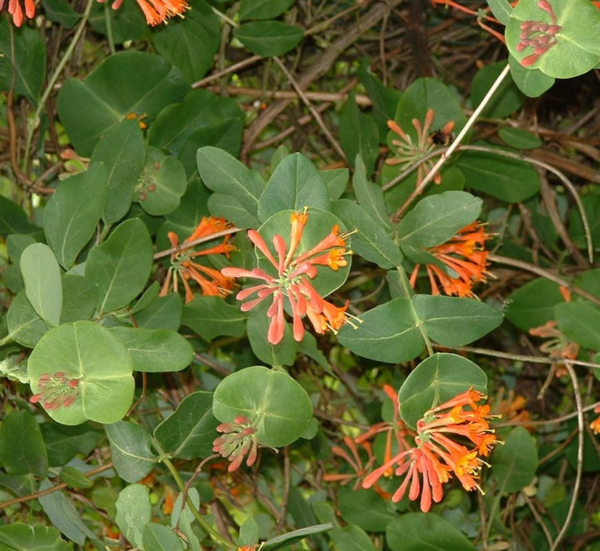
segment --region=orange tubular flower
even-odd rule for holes
[[[477,221],[462,229],[446,243],[427,249],[427,251],[436,257],[447,266],[447,272],[435,264],[425,265],[431,286],[431,294],[436,295],[441,294],[440,287],[446,295],[454,295],[460,297],[473,297],[472,287],[474,283],[486,281],[488,261],[487,260],[488,252],[484,250],[484,243],[490,237],[485,232],[480,222]],[[410,282],[414,289],[420,266],[416,265],[410,277]]]
[[[228,243],[229,236],[225,236],[223,242],[212,247],[195,252],[191,247],[183,250],[177,250],[171,254],[171,264],[169,268],[159,296],[165,296],[169,291],[172,283],[174,293],[179,291],[178,278],[182,281],[185,290],[186,304],[194,299],[194,293],[190,285],[190,280],[194,281],[199,285],[203,295],[208,296],[219,296],[224,297],[230,294],[235,282],[230,278],[223,276],[220,271],[193,261],[195,257],[217,254],[224,254],[228,256],[231,251],[235,249],[232,245]],[[196,229],[189,237],[184,240],[184,244],[203,238],[210,240],[212,235],[232,227],[225,219],[212,217],[203,217]],[[179,237],[173,232],[169,232],[168,237],[173,248],[179,247]]]
[[[146,18],[148,24],[154,26],[164,22],[169,18],[177,15],[181,16],[189,7],[185,0],[136,0]],[[119,9],[122,4],[123,0],[115,0],[111,6],[113,10]],[[101,2],[104,0],[97,0]]]
[[[488,419],[496,416],[490,414],[488,405],[479,406],[475,403],[486,397],[477,391],[471,389],[433,409],[429,410],[417,424],[417,433],[414,439],[416,446],[401,451],[367,476],[362,484],[364,488],[371,488],[380,477],[395,468],[395,475],[407,476],[392,497],[393,502],[399,502],[408,490],[408,498],[413,501],[420,497],[420,507],[423,512],[429,511],[433,502],[439,502],[443,497],[443,484],[447,483],[453,475],[460,481],[464,489],[468,491],[475,489],[482,491],[479,482],[479,472],[484,461],[480,458],[489,456],[492,446],[498,442],[489,426]],[[460,443],[457,438],[466,443]]]
[[[249,311],[269,297],[272,303],[267,312],[270,322],[268,333],[268,342],[275,345],[283,339],[285,328],[284,306],[288,300],[292,313],[294,339],[299,342],[304,338],[303,318],[307,316],[317,333],[322,334],[328,329],[335,332],[352,318],[346,311],[347,305],[338,307],[326,301],[313,286],[311,282],[317,275],[317,265],[326,265],[335,271],[340,267],[346,266],[347,262],[344,256],[352,252],[345,249],[345,236],[339,236],[339,229],[336,225],[329,234],[310,250],[296,256],[297,248],[301,241],[304,228],[308,220],[308,211],[291,214],[291,229],[289,249],[283,237],[278,234],[273,237],[274,255],[261,235],[256,230],[249,230],[247,235],[255,246],[277,271],[277,277],[271,276],[258,267],[250,270],[235,267],[225,268],[220,272],[225,276],[232,278],[252,278],[265,282],[244,289],[237,294],[237,300],[244,300],[253,295],[256,297],[242,304],[241,311]]]
[[[24,17],[31,19],[35,16],[35,4],[34,0],[23,0],[23,7],[20,0],[8,0],[8,12],[13,18],[13,22],[16,27],[20,27],[24,21]],[[6,0],[0,0],[0,12],[4,7]]]

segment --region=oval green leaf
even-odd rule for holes
[[[57,372],[62,372],[69,380],[78,380],[76,400],[71,405],[47,410],[48,414],[58,422],[68,425],[76,425],[88,420],[106,424],[118,421],[126,414],[133,398],[134,380],[132,376],[133,364],[131,358],[124,345],[105,328],[88,321],[79,321],[72,324],[63,324],[51,330],[42,337],[29,358],[28,369],[32,391],[39,394],[43,389],[40,379],[45,375],[53,375]]]
[[[285,372],[270,370],[262,366],[252,366],[232,374],[225,378],[216,388],[213,399],[213,413],[220,422],[233,422],[236,417],[242,415],[253,421],[257,429],[257,439],[260,444],[271,447],[280,447],[288,445],[300,438],[308,426],[312,417],[312,406],[309,396],[303,388]]]
[[[504,445],[496,446],[490,461],[493,466],[491,473],[498,482],[500,494],[517,492],[532,482],[538,466],[538,455],[537,446],[534,439],[524,427],[515,427],[504,440]]]
[[[254,54],[266,57],[283,55],[297,46],[305,35],[301,28],[278,21],[258,21],[256,22],[246,23],[241,25],[234,30],[234,36]]]
[[[25,285],[26,295],[34,309],[41,319],[51,326],[59,325],[62,308],[62,285],[60,268],[53,252],[46,244],[36,243],[27,247],[23,252],[20,259],[20,267]]]
[[[451,399],[470,388],[486,393],[487,383],[487,376],[476,364],[458,355],[445,353],[436,353],[419,364],[410,374],[401,387],[399,393],[400,412],[403,419],[408,425],[414,428],[418,422],[428,410]]]

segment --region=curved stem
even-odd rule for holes
[[[153,437],[151,437],[152,446],[155,448],[159,455],[159,461],[165,465],[173,477],[181,493],[186,492],[186,502],[195,518],[203,530],[215,541],[228,549],[236,549],[236,546],[225,538],[218,532],[206,521],[195,507],[191,499],[187,493],[186,486],[167,453],[162,448],[159,442]]]
[[[572,365],[569,361],[565,361],[565,366],[567,369],[572,381],[577,413],[578,430],[577,464],[575,482],[571,500],[567,514],[560,531],[556,537],[550,551],[555,551],[569,528],[572,519],[576,504],[582,477],[583,465],[584,428],[583,407],[577,377]]]
[[[89,17],[94,0],[88,0],[85,9],[77,29],[72,39],[63,56],[51,77],[38,104],[32,121],[29,126],[26,141],[23,163],[23,171],[28,166],[31,147],[34,131],[38,124],[41,113],[60,75],[64,69],[76,46],[82,34],[89,19]]]

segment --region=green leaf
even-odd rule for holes
[[[524,104],[524,96],[517,86],[514,82],[512,77],[509,73],[503,80],[491,99],[487,104],[483,110],[481,116],[489,118],[503,118],[507,117],[519,109]],[[471,84],[471,102],[473,106],[478,106],[506,66],[507,62],[503,61],[486,65],[475,74]]]
[[[48,457],[40,429],[38,423],[32,414],[24,410],[9,412],[3,419],[3,423],[0,427],[0,463],[9,475],[35,474],[44,477],[48,469]]]
[[[276,551],[274,550],[285,548],[294,543],[302,540],[307,537],[322,533],[332,529],[332,523],[325,523],[327,524],[322,524],[310,526],[296,530],[295,531],[280,535],[265,542],[262,547],[262,551]]]
[[[491,473],[499,484],[499,492],[503,494],[517,492],[531,483],[538,467],[538,456],[537,447],[534,439],[524,427],[514,427],[504,441],[504,445],[496,446],[490,461],[493,466]]]
[[[130,209],[136,184],[144,166],[145,154],[144,138],[137,120],[129,120],[125,119],[118,122],[102,135],[94,148],[91,159],[91,168],[102,162],[107,169],[106,178],[102,185],[105,189],[106,201],[103,212],[103,219],[108,224],[115,223],[125,216]]]
[[[60,475],[60,479],[70,488],[75,489],[86,489],[91,488],[94,484],[94,482],[84,475],[81,471],[74,467],[66,466],[61,469]]]
[[[355,171],[352,182],[354,191],[359,205],[369,214],[373,221],[377,223],[382,227],[386,229],[391,229],[391,225],[387,207],[381,187],[369,181],[368,182],[366,169],[361,157],[357,156],[355,163]]]
[[[200,148],[197,153],[198,172],[206,186],[216,193],[211,196],[211,202],[216,200],[215,197],[220,196],[225,205],[229,204],[234,211],[241,210],[247,217],[223,215],[239,227],[249,227],[239,224],[238,219],[242,217],[242,221],[252,220],[256,227],[259,223],[257,216],[259,200],[265,186],[261,177],[248,169],[240,162],[228,153],[220,149],[208,146]]]
[[[63,293],[63,302],[61,316],[61,323],[69,323],[82,320],[90,320],[95,312],[95,307],[97,300],[97,284],[92,280],[83,276],[65,274],[62,279]]]
[[[258,543],[259,537],[259,527],[257,521],[252,517],[248,517],[243,523],[240,528],[239,537],[237,543],[238,547],[249,546],[253,546]]]
[[[31,245],[25,249],[20,258],[20,268],[25,284],[25,289],[27,297],[40,318],[50,325],[59,325],[62,307],[62,285],[60,268],[52,250],[46,245],[39,243]]]
[[[329,533],[330,538],[335,545],[337,549],[342,549],[345,551],[376,551],[375,547],[368,535],[360,528],[357,526],[352,525],[341,528],[335,526]]]
[[[507,306],[506,315],[507,319],[520,329],[527,331],[532,328],[540,326],[551,320],[555,319],[555,305],[564,302],[564,298],[560,292],[557,284],[544,278],[539,278],[529,282],[509,295],[507,299]]]
[[[345,198],[333,202],[333,213],[343,222],[346,227],[358,230],[352,237],[352,250],[361,257],[385,269],[390,269],[401,265],[403,256],[398,245],[389,237],[385,229],[369,214],[358,204]]]
[[[237,39],[253,53],[262,57],[279,56],[284,54],[296,47],[305,35],[301,28],[278,21],[258,21],[256,22],[246,23],[241,25],[234,30],[234,37]]]
[[[539,69],[523,67],[513,56],[509,54],[509,64],[511,74],[515,83],[523,93],[532,98],[539,97],[554,85],[555,79],[545,74]]]
[[[556,319],[561,332],[572,340],[584,347],[596,352],[600,352],[600,311],[590,304],[579,303],[575,302],[566,302],[555,305],[555,311]]]
[[[144,551],[183,551],[184,547],[183,540],[179,537],[170,529],[164,525],[153,523],[149,523],[144,526],[142,534],[142,542]]]
[[[466,186],[475,190],[486,193],[508,203],[515,203],[523,201],[538,193],[540,189],[540,182],[539,175],[529,163],[520,160],[497,155],[492,152],[464,151],[456,164],[462,170],[466,177]]]
[[[415,295],[412,300],[416,314],[422,320],[422,324],[429,338],[444,346],[455,347],[467,345],[480,338],[499,326],[503,319],[503,312],[489,305],[475,299],[442,296],[422,295]]]
[[[425,350],[425,342],[418,326],[419,321],[416,317],[411,301],[405,298],[398,298],[369,310],[360,316],[362,323],[355,329],[348,325],[343,325],[338,334],[339,342],[356,354],[366,358],[389,363],[398,363],[408,361],[420,355]]]
[[[138,219],[130,219],[120,224],[103,244],[93,248],[89,253],[85,273],[98,284],[98,300],[97,307],[100,313],[117,309],[126,305],[142,291],[148,280],[152,268],[153,258],[153,249],[149,234],[143,222]]]
[[[570,78],[583,74],[596,67],[600,62],[600,45],[597,38],[600,33],[600,13],[595,5],[587,0],[573,0],[567,3],[552,1],[548,2],[554,14],[549,13],[535,2],[526,2],[516,6],[512,11],[505,32],[507,46],[510,52],[521,64],[525,63],[529,67],[538,68],[546,75],[556,78]],[[533,45],[522,46],[522,23],[530,21],[558,25],[559,29],[556,33],[541,32],[534,37],[546,37],[549,47],[535,58],[530,58],[534,53]]]
[[[259,366],[252,366],[227,376],[216,388],[213,398],[213,413],[218,420],[224,423],[233,422],[236,417],[242,415],[256,423],[258,444],[271,447],[282,447],[290,444],[299,438],[307,428],[312,416],[312,406],[309,396],[301,386],[285,372],[272,370]]]
[[[248,315],[240,310],[239,306],[229,304],[219,297],[203,296],[196,296],[193,301],[187,304],[183,307],[183,313],[182,324],[192,329],[199,335],[208,341],[212,341],[216,336],[225,336],[240,337],[245,332]]]
[[[369,532],[384,532],[388,523],[398,517],[389,501],[386,501],[373,490],[368,490],[343,488],[339,490],[338,499],[338,504],[342,518],[347,524],[354,524]]]
[[[506,25],[510,17],[512,10],[513,9],[508,0],[486,0],[495,18],[499,21],[504,25]]]
[[[323,180],[328,190],[330,200],[335,200],[340,198],[346,189],[349,178],[349,170],[346,168],[341,168],[339,169],[335,169],[321,170],[320,173]]]
[[[23,289],[13,298],[7,314],[7,324],[9,333],[5,340],[13,340],[27,347],[33,348],[42,337],[48,330],[48,326],[37,314],[27,297]]]
[[[158,297],[145,308],[138,313],[135,317],[138,327],[149,329],[169,329],[174,331],[178,330],[182,322],[183,303],[181,297],[176,294],[172,293],[162,297]]]
[[[460,191],[449,191],[438,195],[430,196],[421,200],[414,209],[403,218],[398,228],[398,234],[402,244],[406,244],[416,247],[431,247],[445,242],[456,234],[459,230],[475,221],[479,215],[481,210],[482,200],[468,193]]]
[[[34,104],[38,103],[46,74],[46,48],[44,40],[40,32],[33,28],[26,26],[16,29],[7,17],[0,20],[0,90],[5,91],[13,90],[16,97],[22,95]],[[14,36],[14,43],[10,38]],[[13,85],[13,73],[14,75],[14,88]]]
[[[6,237],[11,234],[26,233],[32,233],[39,230],[39,228],[30,223],[26,214],[19,206],[9,199],[0,194],[0,237]],[[0,23],[4,21],[0,19]]]
[[[42,4],[44,8],[44,15],[50,20],[56,23],[60,23],[64,28],[69,29],[73,28],[81,18],[81,15],[76,12],[65,0],[43,0]]]
[[[399,393],[400,412],[403,419],[408,425],[414,428],[427,411],[439,405],[472,388],[486,394],[487,376],[476,364],[458,355],[445,353],[436,353],[419,364],[409,375],[401,387]]]
[[[106,134],[129,114],[146,115],[145,122],[151,122],[161,109],[171,103],[182,100],[187,88],[179,71],[167,61],[156,55],[144,52],[124,51],[106,58],[101,65],[88,75],[83,81],[70,79],[63,83],[57,99],[58,111],[62,124],[79,154],[89,156],[101,136]]]
[[[134,484],[126,487],[119,494],[116,504],[117,510],[116,521],[117,525],[127,540],[133,545],[143,549],[143,544],[142,535],[144,526],[151,522],[151,518],[152,512],[150,498],[148,489],[144,486],[139,484]]]
[[[173,457],[188,459],[205,458],[212,454],[212,445],[214,440],[218,435],[215,428],[220,424],[211,412],[213,393],[197,391],[184,398],[173,413],[158,425],[154,431],[154,436],[165,452],[169,453]]]
[[[137,191],[135,198],[146,212],[155,216],[160,216],[168,214],[173,211],[179,206],[181,196],[185,193],[187,185],[187,179],[184,167],[176,158],[164,155],[161,150],[149,146],[146,151],[147,152],[145,165],[140,178],[141,187]]]
[[[40,427],[46,446],[49,465],[54,467],[65,465],[78,454],[87,457],[98,443],[100,439],[104,437],[104,432],[87,424],[72,426],[68,426],[55,423],[42,423]]]
[[[195,1],[193,9],[186,12],[185,17],[172,19],[169,24],[160,26],[152,35],[152,42],[161,56],[180,69],[187,82],[192,83],[201,79],[212,65],[214,57],[218,50],[220,38],[220,25],[219,20],[208,5],[203,1]]]
[[[112,460],[119,476],[127,482],[134,483],[140,480],[150,473],[157,463],[158,459],[150,448],[151,435],[141,426],[130,422],[121,421],[105,426],[110,446]]]
[[[17,550],[21,551],[70,551],[71,547],[62,539],[60,533],[56,528],[38,525],[32,526],[21,523],[12,523],[9,525],[0,527],[0,542],[7,551]]]
[[[193,357],[193,348],[189,342],[177,332],[163,329],[148,329],[125,327],[115,327],[108,330],[124,344],[132,358],[134,371],[149,372],[175,372],[183,370],[191,364]]]
[[[260,198],[258,208],[258,217],[263,223],[270,217],[284,210],[291,210],[298,211],[306,207],[312,207],[324,210],[329,210],[329,194],[321,175],[312,162],[299,152],[287,156],[278,164]]]
[[[169,152],[175,155],[187,165],[183,158],[183,152],[189,147],[193,153],[193,169],[196,169],[196,150],[203,146],[217,146],[232,155],[236,155],[239,150],[242,131],[240,127],[238,136],[233,141],[223,135],[229,123],[239,122],[242,127],[245,122],[245,115],[237,103],[230,98],[223,98],[207,90],[200,88],[189,92],[182,103],[173,104],[163,109],[149,129],[148,138],[150,145]],[[219,133],[209,140],[211,133]]]
[[[542,146],[543,144],[542,140],[535,134],[529,131],[519,128],[515,128],[508,126],[498,129],[498,134],[505,143],[510,146],[517,149],[535,149]]]
[[[354,93],[351,92],[348,100],[340,112],[339,126],[340,142],[350,166],[354,168],[356,158],[360,157],[365,164],[360,168],[365,172],[365,177],[370,176],[375,168],[375,164],[379,155],[379,132],[375,120],[370,116],[361,112],[356,103]]]
[[[44,210],[44,230],[47,241],[62,266],[66,269],[70,268],[83,248],[94,235],[106,202],[107,192],[106,187],[107,173],[103,164],[94,164],[85,172],[78,174],[60,182],[54,194],[48,202]]]
[[[250,19],[260,20],[265,19],[272,19],[277,17],[287,10],[294,2],[294,0],[241,0],[239,15],[241,22]]]
[[[372,74],[370,66],[369,58],[363,57],[359,60],[359,66],[356,73],[361,83],[365,88],[369,96],[373,103],[373,115],[378,125],[380,138],[380,142],[385,143],[385,138],[389,131],[387,124],[388,120],[394,119],[397,105],[403,93],[395,89],[386,87],[377,77]]]
[[[436,514],[428,514],[420,513],[405,513],[396,520],[389,524],[386,533],[386,541],[392,551],[475,551],[476,549],[466,536],[457,529],[451,522]]]
[[[38,498],[40,505],[54,527],[55,527],[65,536],[79,545],[83,545],[87,537],[98,542],[94,533],[88,528],[75,508],[71,500],[66,497],[62,492],[55,491],[48,493],[42,493]],[[47,478],[40,486],[40,491],[48,490],[54,486]]]
[[[95,31],[107,37],[110,35],[114,44],[122,44],[128,41],[135,41],[140,39],[146,35],[148,31],[148,24],[138,4],[136,3],[125,2],[120,6],[118,10],[113,10],[111,3],[94,3],[91,8],[90,15],[90,23]]]
[[[42,337],[29,358],[28,369],[32,391],[36,393],[42,392],[44,384],[39,381],[44,376],[51,376],[60,371],[70,380],[77,380],[77,397],[71,405],[47,410],[48,414],[58,422],[69,425],[79,424],[88,419],[102,423],[113,423],[121,419],[127,412],[133,398],[134,382],[132,375],[132,360],[124,345],[113,336],[107,329],[88,321],[79,321],[72,324],[61,325],[51,330]]]

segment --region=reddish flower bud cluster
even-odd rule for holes
[[[400,140],[394,138],[391,143],[398,149],[394,152],[395,156],[386,160],[386,164],[394,166],[404,164],[408,165],[414,163],[431,152],[440,145],[445,145],[446,140],[451,138],[455,123],[451,121],[445,124],[443,128],[434,132],[430,132],[431,127],[435,118],[435,114],[433,109],[428,109],[426,113],[424,123],[417,119],[412,119],[412,123],[417,135],[417,141],[415,144],[410,135],[405,132],[394,120],[388,120],[388,128],[400,137]],[[417,179],[417,187],[434,165],[433,161],[428,161],[418,166]],[[434,177],[434,181],[437,185],[441,183],[441,174],[437,173]]]
[[[556,17],[550,3],[546,0],[538,0],[538,7],[550,14],[552,22],[550,24],[540,21],[525,21],[520,26],[521,31],[520,40],[516,48],[517,52],[521,52],[529,47],[533,47],[533,53],[527,56],[520,61],[523,66],[530,66],[536,62],[540,56],[547,52],[547,51],[558,42],[556,36],[562,27],[556,24]]]
[[[427,249],[427,251],[446,265],[447,272],[435,264],[425,265],[431,286],[432,295],[440,295],[439,282],[445,294],[450,296],[454,295],[460,297],[473,297],[472,287],[474,283],[486,280],[488,263],[487,259],[488,253],[484,248],[485,241],[489,238],[480,222],[476,221],[462,229],[446,243]],[[410,282],[414,289],[420,266],[416,265],[410,277]]]
[[[213,451],[219,454],[230,461],[228,471],[231,472],[238,469],[247,454],[246,466],[252,466],[256,460],[258,443],[256,436],[257,429],[253,426],[251,421],[244,416],[237,416],[232,423],[223,423],[218,426],[216,430],[224,435],[217,437],[213,443]]]
[[[273,301],[267,312],[270,322],[268,333],[268,341],[276,346],[283,339],[285,328],[284,305],[287,298],[292,311],[294,339],[299,342],[304,338],[303,317],[308,317],[317,333],[323,334],[328,328],[335,332],[352,317],[346,312],[347,306],[338,307],[326,301],[313,286],[311,282],[318,274],[317,266],[326,266],[335,271],[347,265],[345,255],[352,253],[346,250],[346,236],[339,235],[339,229],[336,225],[330,233],[309,251],[296,255],[308,217],[308,211],[291,214],[291,231],[289,249],[282,235],[274,235],[273,244],[277,258],[272,253],[262,236],[256,230],[249,230],[247,235],[255,246],[277,271],[277,277],[270,275],[260,268],[249,270],[233,267],[221,270],[224,276],[235,278],[252,278],[261,280],[265,283],[243,289],[235,297],[243,301],[255,293],[257,297],[243,304],[240,310],[248,312],[268,297]]]
[[[39,392],[30,398],[30,403],[41,403],[43,407],[47,410],[59,409],[61,407],[68,407],[74,403],[79,393],[79,379],[71,378],[67,376],[64,372],[60,371],[53,374],[44,374],[39,378],[38,387]]]
[[[236,248],[228,242],[230,236],[226,235],[220,244],[206,249],[200,250],[187,249],[174,251],[171,255],[171,264],[169,268],[159,296],[164,296],[168,293],[172,282],[174,292],[178,292],[178,277],[182,282],[185,290],[186,304],[195,297],[188,281],[193,280],[200,286],[203,296],[227,296],[231,291],[235,281],[222,275],[219,270],[194,262],[193,258],[215,254],[223,254],[227,255]],[[188,243],[203,238],[210,240],[212,235],[232,227],[227,221],[221,218],[209,217],[203,217],[196,229],[183,243]],[[177,248],[179,244],[179,237],[173,232],[169,232],[168,237],[172,247]]]
[[[487,404],[479,407],[476,403],[487,397],[480,392],[470,389],[433,409],[429,410],[417,424],[417,433],[414,439],[417,446],[401,451],[367,476],[363,482],[363,488],[370,488],[393,468],[396,476],[407,476],[392,497],[392,501],[399,502],[407,492],[410,500],[416,500],[420,495],[420,507],[423,512],[428,512],[433,502],[440,502],[443,497],[443,484],[447,483],[454,474],[465,490],[481,489],[479,482],[480,469],[484,462],[480,456],[486,457],[490,454],[492,446],[498,442],[487,420],[495,416],[490,414],[490,408]],[[468,442],[467,446],[456,440]]]

